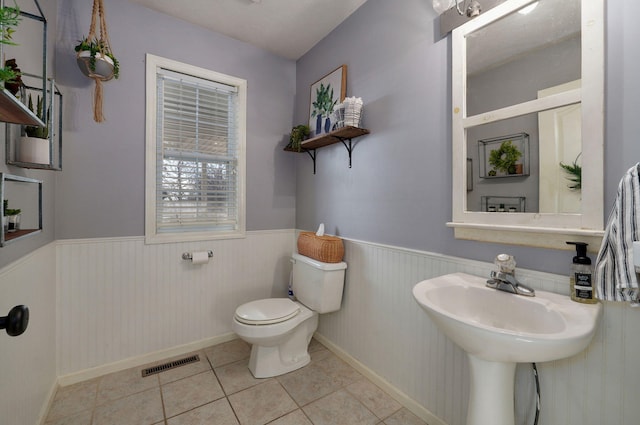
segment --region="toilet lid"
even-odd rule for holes
[[[253,301],[242,305],[237,308],[235,313],[235,317],[239,322],[247,324],[262,325],[278,323],[285,321],[296,315],[300,312],[300,307],[294,302],[287,298],[274,298],[272,299],[265,299]]]

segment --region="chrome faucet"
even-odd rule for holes
[[[499,254],[493,262],[500,267],[498,271],[491,271],[490,275],[491,279],[487,280],[486,286],[495,289],[519,295],[535,297],[535,290],[525,285],[518,282],[515,276],[515,259],[511,256],[507,254]]]

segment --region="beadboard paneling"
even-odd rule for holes
[[[247,238],[191,243],[145,245],[143,237],[77,240],[59,240],[57,246],[57,299],[58,377],[92,368],[226,334],[231,332],[231,322],[235,308],[242,303],[263,297],[286,296],[290,265],[289,260],[294,244],[294,230],[248,232]],[[207,264],[195,265],[181,258],[183,252],[203,251],[214,250],[214,256]]]
[[[0,315],[5,316],[13,306],[23,304],[29,308],[30,316],[28,327],[22,335],[15,337],[8,336],[4,330],[0,330],[0,424],[38,424],[45,413],[55,388],[56,380],[55,349],[56,345],[55,322],[56,313],[55,290],[55,244],[51,243],[34,251],[0,270]]]
[[[62,376],[87,369],[227,334],[235,306],[260,297],[284,296],[290,267],[288,258],[295,245],[294,231],[251,232],[245,239],[193,244],[145,245],[142,238],[102,239],[58,242],[57,255],[58,287],[58,375]],[[443,274],[460,271],[487,277],[493,264],[345,239],[347,274],[342,310],[321,316],[319,334],[425,409],[415,409],[426,419],[434,415],[449,425],[465,424],[469,382],[466,355],[440,332],[414,300],[410,291],[418,281]],[[592,344],[586,351],[570,359],[539,364],[542,393],[541,423],[575,425],[628,425],[637,421],[635,409],[640,391],[640,370],[635,365],[640,349],[640,340],[633,335],[640,322],[640,311],[623,304],[606,303],[602,322]],[[533,423],[533,381],[530,365],[519,365],[516,378],[517,424]],[[535,288],[568,295],[568,277],[518,269],[518,279]],[[195,266],[181,260],[181,252],[214,249],[214,257],[207,265]]]
[[[489,276],[493,264],[356,241],[345,240],[345,260],[348,264],[342,310],[321,316],[318,333],[426,409],[420,413],[426,420],[431,413],[450,425],[465,425],[469,380],[466,354],[443,335],[420,308],[412,295],[412,288],[420,280],[459,271],[481,276]],[[635,336],[640,325],[640,311],[625,304],[605,303],[602,321],[592,343],[586,351],[569,359],[539,364],[542,396],[540,423],[571,425],[629,425],[638,421],[637,404],[640,393],[640,369],[636,365],[640,350],[640,339]],[[532,399],[535,389],[530,365],[518,365],[516,380],[516,424],[532,424],[535,407]],[[518,279],[536,289],[568,294],[568,277],[518,269]]]

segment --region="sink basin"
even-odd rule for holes
[[[467,352],[470,363],[471,385],[466,425],[515,425],[513,395],[516,363],[552,361],[572,356],[584,350],[590,342],[596,330],[602,308],[600,304],[582,304],[571,301],[570,297],[543,291],[536,291],[535,297],[527,297],[485,287],[487,279],[463,273],[453,273],[420,282],[413,287],[413,295],[421,307],[450,339]]]
[[[571,301],[569,297],[544,291],[536,291],[536,297],[525,297],[486,287],[486,278],[460,273],[455,273],[423,281],[414,286],[413,294],[417,301],[447,336],[468,353],[487,361],[520,362],[539,362],[555,360],[575,355],[585,349],[593,337],[601,310],[601,304],[586,305]]]

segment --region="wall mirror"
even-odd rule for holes
[[[597,250],[603,233],[604,41],[604,0],[508,0],[454,30],[452,34],[452,67],[453,217],[448,226],[453,227],[457,238],[566,249],[565,241],[578,239],[589,243],[592,249]]]

